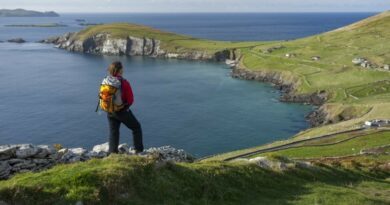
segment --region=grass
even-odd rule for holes
[[[112,38],[126,38],[130,36],[134,37],[143,38],[150,38],[157,39],[161,41],[161,48],[166,51],[178,53],[192,51],[202,51],[211,54],[227,49],[234,48],[253,47],[259,45],[266,44],[262,42],[237,42],[215,41],[203,39],[194,38],[190,36],[176,34],[174,33],[158,30],[153,28],[141,25],[124,23],[112,23],[114,24],[109,24],[93,26],[89,27],[78,33],[76,39],[84,40],[99,33],[107,33],[111,34]]]
[[[316,143],[308,144],[303,144],[303,147],[293,148],[288,149],[280,151],[267,153],[261,155],[275,155],[273,154],[284,156],[291,158],[315,158],[332,157],[354,155],[359,154],[361,150],[386,145],[390,145],[390,132],[380,132],[361,136],[352,139],[338,144],[331,144],[331,143],[344,140],[354,136],[342,135],[336,136],[326,142],[321,141]],[[329,142],[331,145],[317,146],[323,144],[328,144]],[[390,156],[388,156],[388,160],[390,160]]]
[[[116,155],[102,160],[92,160],[87,162],[68,165],[59,165],[50,170],[38,173],[28,173],[20,174],[7,181],[0,181],[0,198],[4,201],[15,204],[73,204],[78,201],[82,201],[86,204],[348,204],[352,201],[356,204],[388,204],[390,200],[388,192],[390,185],[386,179],[389,175],[380,171],[371,170],[370,172],[343,168],[336,168],[323,165],[315,169],[294,169],[284,172],[277,172],[260,168],[255,165],[217,162],[200,163],[160,164],[151,159]]]

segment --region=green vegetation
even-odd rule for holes
[[[324,140],[320,140],[314,143],[303,143],[296,148],[290,148],[285,150],[267,153],[262,155],[278,155],[285,156],[291,158],[312,158],[333,157],[342,156],[355,155],[359,154],[361,150],[378,147],[385,145],[388,145],[390,148],[390,132],[375,132],[371,134],[364,135],[348,134],[337,135],[329,139]],[[390,155],[386,155],[389,162],[390,160]]]
[[[356,204],[388,204],[390,200],[388,192],[390,185],[386,180],[387,174],[377,170],[366,171],[339,167],[335,168],[323,165],[315,169],[294,169],[284,172],[279,172],[263,169],[255,165],[246,164],[217,162],[201,163],[160,164],[151,159],[116,155],[105,159],[67,165],[61,165],[44,172],[20,174],[9,180],[0,182],[0,198],[8,202],[18,204],[73,204],[78,201],[82,201],[87,204],[239,204],[348,204],[352,201]]]
[[[124,23],[116,23],[114,24],[109,24],[94,26],[89,27],[78,33],[76,38],[82,40],[100,33],[110,33],[113,38],[126,38],[129,36],[141,38],[146,37],[160,40],[162,45],[161,45],[164,50],[171,52],[184,52],[194,50],[207,52],[211,54],[225,49],[234,48],[241,48],[251,46],[261,45],[265,43],[259,42],[235,42],[215,41],[195,38],[188,36],[167,32],[159,30],[149,27],[141,25]]]
[[[297,40],[284,42],[277,42],[243,50],[243,59],[241,65],[250,70],[266,70],[283,73],[291,78],[297,79],[296,93],[310,93],[325,89],[330,94],[330,98],[324,106],[334,122],[342,121],[345,116],[348,121],[309,130],[299,134],[295,137],[316,136],[336,131],[349,129],[357,125],[361,125],[365,120],[390,118],[390,88],[389,84],[390,72],[379,69],[371,69],[353,65],[352,60],[357,57],[363,57],[379,67],[390,63],[390,40],[390,12],[388,11],[348,26],[329,32]],[[315,61],[311,60],[311,56],[319,56],[321,60]],[[279,47],[270,53],[266,49]],[[285,57],[287,53],[296,55],[289,58]]]

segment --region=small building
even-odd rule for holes
[[[354,58],[352,61],[352,63],[356,65],[360,65],[366,61],[368,61],[364,58],[358,57],[359,58]]]
[[[371,68],[372,66],[372,64],[368,61],[366,60],[359,65],[362,67],[367,68]]]
[[[322,58],[319,56],[313,56],[310,58],[314,61],[318,61]]]

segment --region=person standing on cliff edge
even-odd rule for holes
[[[124,70],[121,62],[117,61],[110,64],[108,71],[108,75],[103,80],[100,87],[99,97],[99,101],[97,111],[99,107],[103,110],[107,112],[107,116],[109,124],[109,153],[118,153],[119,138],[120,132],[120,127],[121,123],[131,130],[133,135],[133,145],[134,145],[136,154],[144,151],[142,136],[142,131],[141,126],[139,122],[135,117],[129,107],[133,104],[134,100],[132,89],[129,82],[122,77],[123,71]]]

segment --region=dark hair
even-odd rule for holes
[[[113,76],[117,76],[123,68],[122,63],[119,61],[114,61],[116,62],[111,63],[109,67],[108,66],[108,70],[109,74]]]

